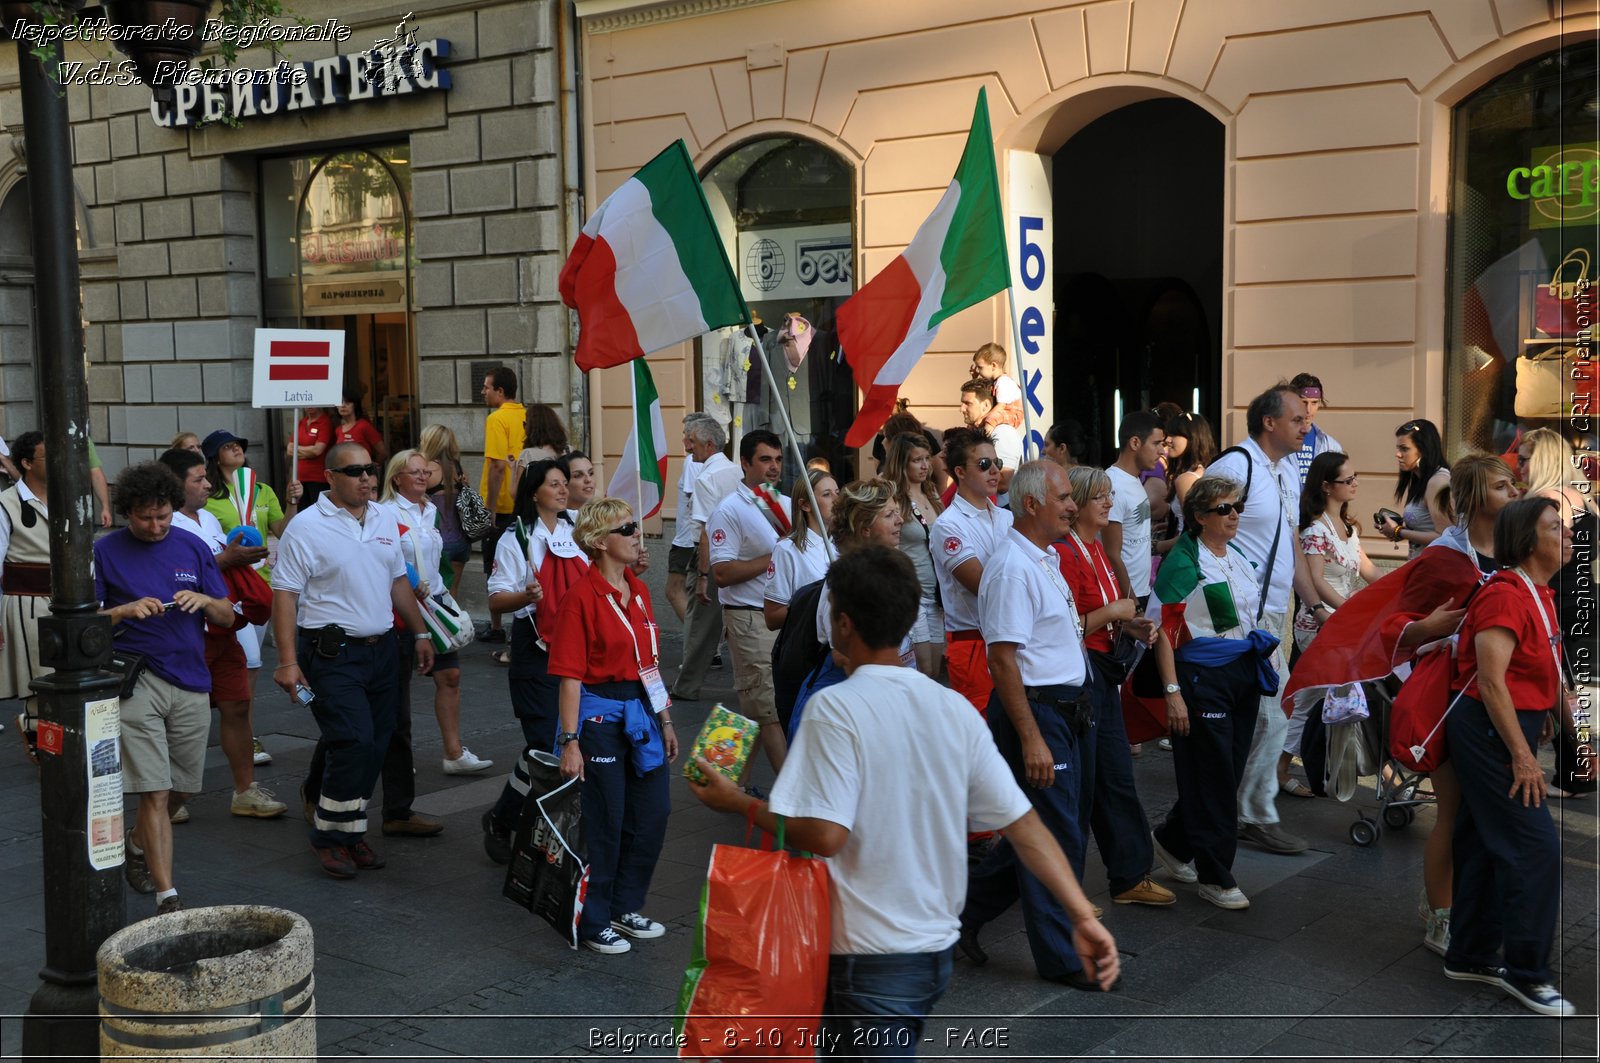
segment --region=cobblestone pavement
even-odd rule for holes
[[[1181,885],[1177,906],[1163,910],[1111,905],[1098,857],[1091,853],[1087,885],[1124,952],[1125,983],[1118,994],[1087,994],[1036,979],[1016,910],[985,930],[990,964],[980,971],[958,960],[951,986],[928,1027],[923,1057],[970,1058],[1596,1058],[1597,821],[1595,800],[1553,804],[1563,836],[1564,905],[1556,959],[1564,990],[1585,1016],[1564,1022],[1532,1015],[1491,987],[1445,980],[1437,957],[1423,948],[1417,910],[1422,844],[1433,813],[1363,849],[1346,836],[1358,804],[1372,805],[1369,789],[1350,804],[1282,798],[1286,826],[1313,842],[1307,853],[1285,858],[1242,847],[1236,871],[1253,905],[1247,912],[1221,912]],[[477,819],[501,788],[502,776],[444,776],[427,678],[414,680],[418,811],[444,820],[446,832],[434,839],[374,838],[389,866],[345,883],[317,871],[298,815],[267,821],[232,818],[225,762],[213,746],[190,824],[175,828],[178,885],[188,905],[259,902],[307,915],[316,933],[319,1038],[324,1055],[400,1058],[553,1059],[596,1056],[672,1057],[675,1051],[650,1044],[669,1030],[711,844],[740,842],[743,825],[704,810],[675,780],[669,836],[647,909],[670,933],[619,958],[568,950],[550,929],[500,896],[501,870],[483,855]],[[0,741],[0,1016],[25,1011],[43,958],[42,872],[37,784],[9,724]],[[519,731],[508,711],[504,672],[480,643],[462,654],[465,743],[506,770],[518,753]],[[316,732],[310,718],[271,685],[264,670],[257,687],[256,727],[275,759],[258,777],[294,808]],[[1145,806],[1156,820],[1175,794],[1170,757],[1150,744],[1134,764]],[[660,592],[666,548],[657,542],[651,580],[667,629],[663,658],[676,664],[680,639]],[[675,708],[681,734],[694,734],[711,700]],[[21,1023],[0,1018],[0,1055],[20,1053]],[[712,671],[706,698],[731,698],[731,673]],[[481,576],[469,570],[467,607],[481,612]],[[153,900],[129,892],[128,919],[149,915]],[[763,764],[754,781],[771,783]]]

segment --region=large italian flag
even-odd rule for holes
[[[646,361],[641,358],[633,362],[633,404],[634,422],[617,467],[607,487],[606,495],[627,501],[636,517],[641,520],[654,516],[661,506],[666,478],[668,447],[659,397]]]
[[[748,312],[684,144],[681,138],[645,165],[602,203],[585,225],[560,274],[559,289],[564,303],[577,311],[580,325],[575,362],[583,371],[619,365],[715,329],[749,322]]]
[[[866,445],[892,412],[899,388],[933,341],[944,319],[1007,288],[1010,284],[1001,205],[985,91],[980,89],[968,140],[953,181],[905,251],[839,309],[837,317],[841,346],[864,393],[860,411],[844,441],[849,447]]]

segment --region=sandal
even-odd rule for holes
[[[494,661],[499,664],[508,666],[511,662],[511,657],[509,649],[495,652],[491,655]]]
[[[1285,782],[1280,785],[1280,793],[1303,798],[1313,798],[1317,795],[1309,786],[1296,777],[1290,776]]]

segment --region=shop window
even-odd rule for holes
[[[818,144],[793,138],[768,138],[740,146],[714,165],[702,181],[710,207],[762,336],[761,354],[772,368],[778,386],[773,387],[754,360],[751,343],[741,330],[722,330],[700,339],[696,375],[700,407],[724,423],[735,448],[741,433],[758,427],[782,433],[778,402],[785,403],[806,456],[824,456],[841,478],[853,470],[853,455],[841,443],[855,415],[855,389],[850,369],[839,350],[835,321],[836,310],[855,291],[852,217],[853,173],[841,159]],[[785,326],[792,318],[804,323],[788,327],[796,342],[784,343]],[[793,481],[793,461],[786,462],[784,485]]]
[[[1446,443],[1452,457],[1471,449],[1510,453],[1521,434],[1538,426],[1556,429],[1589,458],[1589,479],[1595,478],[1595,384],[1593,336],[1600,281],[1600,102],[1597,98],[1597,47],[1592,41],[1555,51],[1507,72],[1458,106],[1454,114],[1448,286],[1449,327],[1446,354]]]

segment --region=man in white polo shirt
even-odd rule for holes
[[[740,468],[721,452],[727,443],[726,431],[714,418],[707,417],[685,425],[685,435],[690,457],[702,466],[693,486],[688,517],[697,551],[686,572],[686,590],[688,609],[682,661],[671,694],[675,699],[692,701],[699,699],[706,672],[712,664],[723,635],[723,619],[718,592],[709,575],[709,546],[704,535],[704,527],[725,497],[736,489],[741,479]]]
[[[1002,469],[991,437],[979,428],[948,432],[945,438],[947,466],[957,482],[957,492],[930,528],[930,545],[943,606],[947,642],[946,656],[951,686],[983,714],[993,689],[978,620],[977,595],[984,568],[1012,526],[1012,512],[996,507],[989,498],[998,492]]]
[[[1081,805],[1080,744],[1093,741],[1087,657],[1082,640],[1082,621],[1052,543],[1067,536],[1076,510],[1067,471],[1050,460],[1025,463],[1011,479],[1016,521],[984,571],[978,595],[980,620],[995,688],[986,718],[995,743],[1018,783],[1082,880],[1087,834]],[[970,874],[958,948],[977,964],[987,960],[976,939],[980,928],[1021,899],[1031,951],[1040,977],[1088,991],[1101,988],[1093,972],[1086,972],[1073,946],[1073,921],[1051,890],[1021,862],[1010,839],[1003,839]]]
[[[1247,440],[1224,452],[1207,467],[1207,475],[1222,476],[1239,483],[1244,506],[1234,544],[1253,565],[1262,597],[1249,608],[1255,627],[1285,638],[1292,589],[1308,602],[1318,602],[1297,535],[1299,476],[1292,456],[1301,448],[1308,427],[1304,402],[1294,387],[1280,383],[1254,398],[1247,409]],[[1257,725],[1239,794],[1240,838],[1270,852],[1293,854],[1305,851],[1307,842],[1282,828],[1276,806],[1278,783],[1277,766],[1288,729],[1279,694],[1260,698]],[[1282,686],[1288,675],[1286,654],[1281,645],[1272,658]]]
[[[325,455],[330,489],[288,526],[282,538],[273,581],[273,627],[280,658],[273,680],[291,696],[303,701],[307,693],[327,754],[312,823],[311,844],[325,873],[343,880],[385,864],[367,842],[367,810],[397,719],[400,685],[409,653],[398,648],[392,617],[397,612],[414,638],[418,672],[428,673],[435,654],[407,578],[394,512],[370,501],[381,469],[360,444],[339,443]]]
[[[791,516],[789,500],[775,489],[782,471],[783,451],[778,437],[768,430],[755,430],[742,436],[740,450],[742,481],[717,507],[706,526],[711,578],[719,593],[737,692],[743,714],[760,724],[760,743],[775,771],[781,769],[787,744],[777,714],[771,667],[772,648],[778,633],[767,628],[763,612],[764,591],[771,554],[780,537],[789,533]]]

